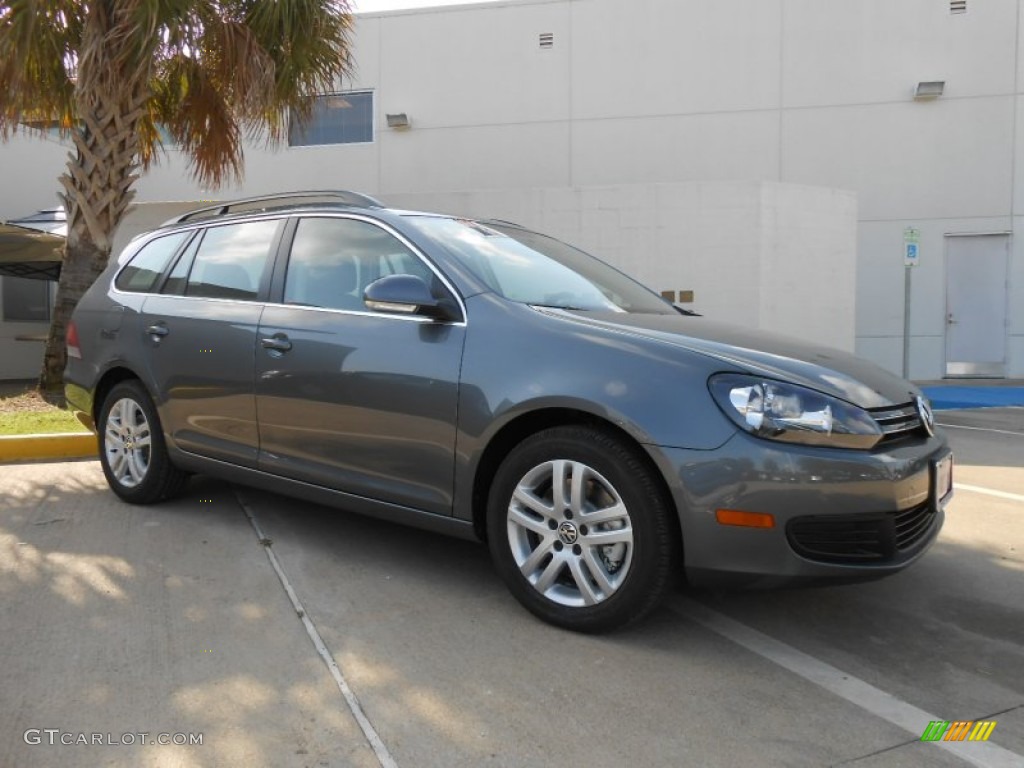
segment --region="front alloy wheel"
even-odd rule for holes
[[[577,631],[596,632],[616,628],[642,617],[659,604],[670,588],[679,542],[671,508],[652,465],[640,448],[609,431],[581,425],[550,428],[531,436],[510,451],[494,476],[488,501],[487,536],[497,570],[515,596],[528,610],[549,623]]]
[[[595,605],[611,597],[628,577],[633,551],[633,532],[629,513],[619,494],[609,481],[583,462],[560,459],[542,463],[530,470],[516,486],[508,511],[507,535],[513,557],[523,576],[544,597],[560,605],[572,607]]]

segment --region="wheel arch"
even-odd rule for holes
[[[586,411],[565,407],[546,407],[520,414],[501,427],[489,441],[478,462],[473,476],[472,507],[474,532],[481,541],[487,542],[487,501],[494,478],[503,459],[515,446],[532,435],[545,429],[562,426],[585,426],[610,434],[631,448],[650,471],[659,492],[670,509],[675,510],[674,498],[662,473],[655,462],[639,441],[627,431],[613,422]],[[677,513],[670,516],[675,527],[675,537],[681,554],[681,531]]]
[[[148,391],[148,387],[141,376],[129,367],[122,365],[117,365],[110,368],[102,374],[95,387],[91,414],[94,424],[99,424],[100,411],[110,391],[121,382],[134,379],[139,381]]]

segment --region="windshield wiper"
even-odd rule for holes
[[[547,304],[530,302],[529,305],[533,307],[557,309],[573,311],[595,311],[591,309],[569,305],[565,305]]]
[[[671,306],[681,314],[688,316],[704,316],[699,313],[693,310],[683,307],[678,304],[674,303]]]

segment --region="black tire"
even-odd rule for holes
[[[100,461],[109,486],[121,499],[134,504],[152,504],[175,495],[184,488],[189,475],[175,467],[169,457],[157,411],[145,387],[137,380],[128,380],[116,384],[108,394],[101,408],[98,423]],[[148,445],[138,445],[148,439]]]
[[[565,426],[544,430],[524,440],[509,453],[496,473],[488,499],[487,524],[489,546],[497,571],[523,606],[543,620],[566,629],[583,632],[604,632],[640,619],[660,604],[671,587],[678,544],[673,512],[648,465],[638,450],[610,432],[582,426]],[[560,500],[555,499],[555,477],[560,477],[564,492]],[[513,496],[521,486],[527,493]],[[614,543],[598,544],[609,537]]]

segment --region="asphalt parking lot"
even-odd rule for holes
[[[956,454],[956,492],[939,542],[918,565],[890,579],[862,585],[769,592],[679,592],[652,620],[614,635],[577,636],[539,623],[518,606],[492,571],[486,548],[196,477],[183,498],[152,508],[130,508],[108,492],[97,462],[0,466],[0,572],[0,766],[404,766],[825,766],[1024,766],[1024,408],[941,412]],[[997,721],[988,743],[921,742],[930,720]]]

